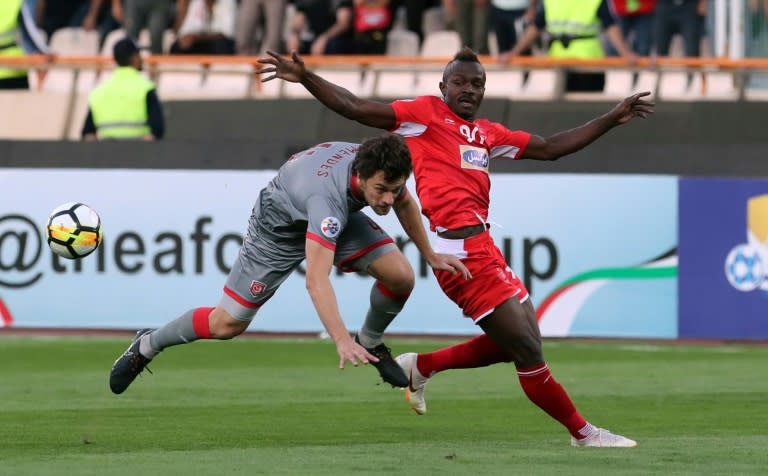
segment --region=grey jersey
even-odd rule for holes
[[[358,144],[343,142],[331,142],[318,145],[294,155],[280,168],[277,175],[262,191],[260,195],[261,214],[260,227],[269,231],[273,239],[292,238],[299,232],[329,248],[335,249],[338,238],[347,225],[350,214],[360,210],[368,204],[353,194],[355,179],[352,173],[352,163],[358,149]]]
[[[269,299],[305,257],[306,240],[311,239],[334,251],[334,263],[340,270],[365,272],[370,264],[381,256],[397,249],[391,237],[360,209],[368,205],[357,194],[356,176],[352,172],[352,166],[359,144],[339,142],[321,144],[294,155],[280,169],[277,175],[261,192],[249,220],[247,233],[240,251],[226,282],[220,306],[236,319],[250,320],[262,304]]]

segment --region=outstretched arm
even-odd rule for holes
[[[353,341],[340,315],[334,291],[330,281],[329,276],[333,263],[334,255],[333,251],[312,240],[306,239],[306,286],[320,319],[329,335],[335,342],[340,359],[339,367],[343,369],[347,360],[356,366],[360,363],[377,362],[377,358],[369,353],[362,347]]]
[[[286,81],[300,83],[323,104],[346,118],[354,120],[368,126],[389,130],[393,129],[396,124],[396,117],[394,111],[390,105],[357,97],[349,91],[326,80],[306,69],[303,61],[295,51],[290,61],[274,52],[268,51],[268,57],[259,58],[259,63],[267,65],[259,70],[258,74],[275,73],[261,81],[265,82],[275,79],[282,79]]]
[[[418,205],[411,195],[408,192],[405,197],[394,204],[394,210],[405,232],[413,242],[424,258],[433,269],[444,270],[448,271],[452,273],[461,272],[465,279],[470,279],[471,275],[469,271],[459,259],[451,255],[439,253],[435,253],[430,244],[422,222]]]
[[[559,132],[547,138],[543,138],[539,136],[532,136],[521,158],[537,160],[554,160],[577,151],[583,148],[591,143],[614,127],[628,122],[636,117],[645,118],[654,112],[655,103],[641,99],[651,94],[648,92],[641,92],[626,98],[609,112],[573,129]]]

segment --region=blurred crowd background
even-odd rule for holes
[[[25,4],[44,40],[55,50],[57,35],[76,29],[98,33],[99,52],[110,54],[110,40],[129,35],[154,54],[259,54],[269,50],[285,53],[294,50],[307,54],[420,54],[426,36],[435,31],[456,30],[462,42],[482,54],[500,54],[512,50],[528,25],[536,23],[537,9],[543,9],[543,0],[125,0],[25,0]],[[714,42],[715,19],[717,15],[716,0],[604,0],[621,29],[627,44],[638,55],[688,56],[715,55],[718,49]],[[746,17],[744,24],[744,57],[768,57],[768,0],[743,0]],[[545,37],[533,45],[531,54],[543,54]],[[607,54],[616,54],[614,49],[606,42]],[[393,34],[403,41],[387,41]]]

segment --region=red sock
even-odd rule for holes
[[[429,353],[418,355],[417,368],[422,375],[428,377],[437,372],[449,369],[460,369],[482,367],[501,362],[510,362],[511,358],[491,339],[484,333],[467,341]]]
[[[525,393],[531,401],[567,428],[571,435],[579,439],[588,435],[579,432],[583,430],[586,434],[591,427],[583,417],[578,412],[564,389],[552,376],[546,364],[530,368],[517,370],[520,383]]]
[[[203,307],[194,309],[192,317],[193,330],[199,339],[212,339],[211,334],[209,320],[209,316],[214,308],[210,307]]]

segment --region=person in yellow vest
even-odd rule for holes
[[[94,89],[89,95],[89,110],[83,126],[81,135],[84,140],[103,140],[107,139],[124,140],[155,140],[162,139],[165,127],[164,114],[153,83],[141,74],[143,63],[138,48],[130,38],[124,38],[114,45],[113,56],[118,66],[109,79]]]
[[[26,52],[22,45],[28,45],[31,53],[49,54],[47,46],[35,27],[33,16],[22,0],[0,0],[0,56],[24,56]],[[8,67],[0,64],[0,89],[29,89],[28,72],[26,68]]]
[[[498,61],[506,62],[522,53],[537,39],[541,32],[546,30],[549,36],[548,57],[556,58],[599,59],[605,56],[600,39],[600,32],[605,31],[607,37],[620,56],[626,59],[629,64],[635,64],[637,57],[625,42],[620,28],[606,0],[543,0],[539,6],[534,22],[527,27],[520,41],[509,51],[501,53]],[[566,75],[565,91],[603,91],[605,76],[603,72],[575,72],[569,71]]]

